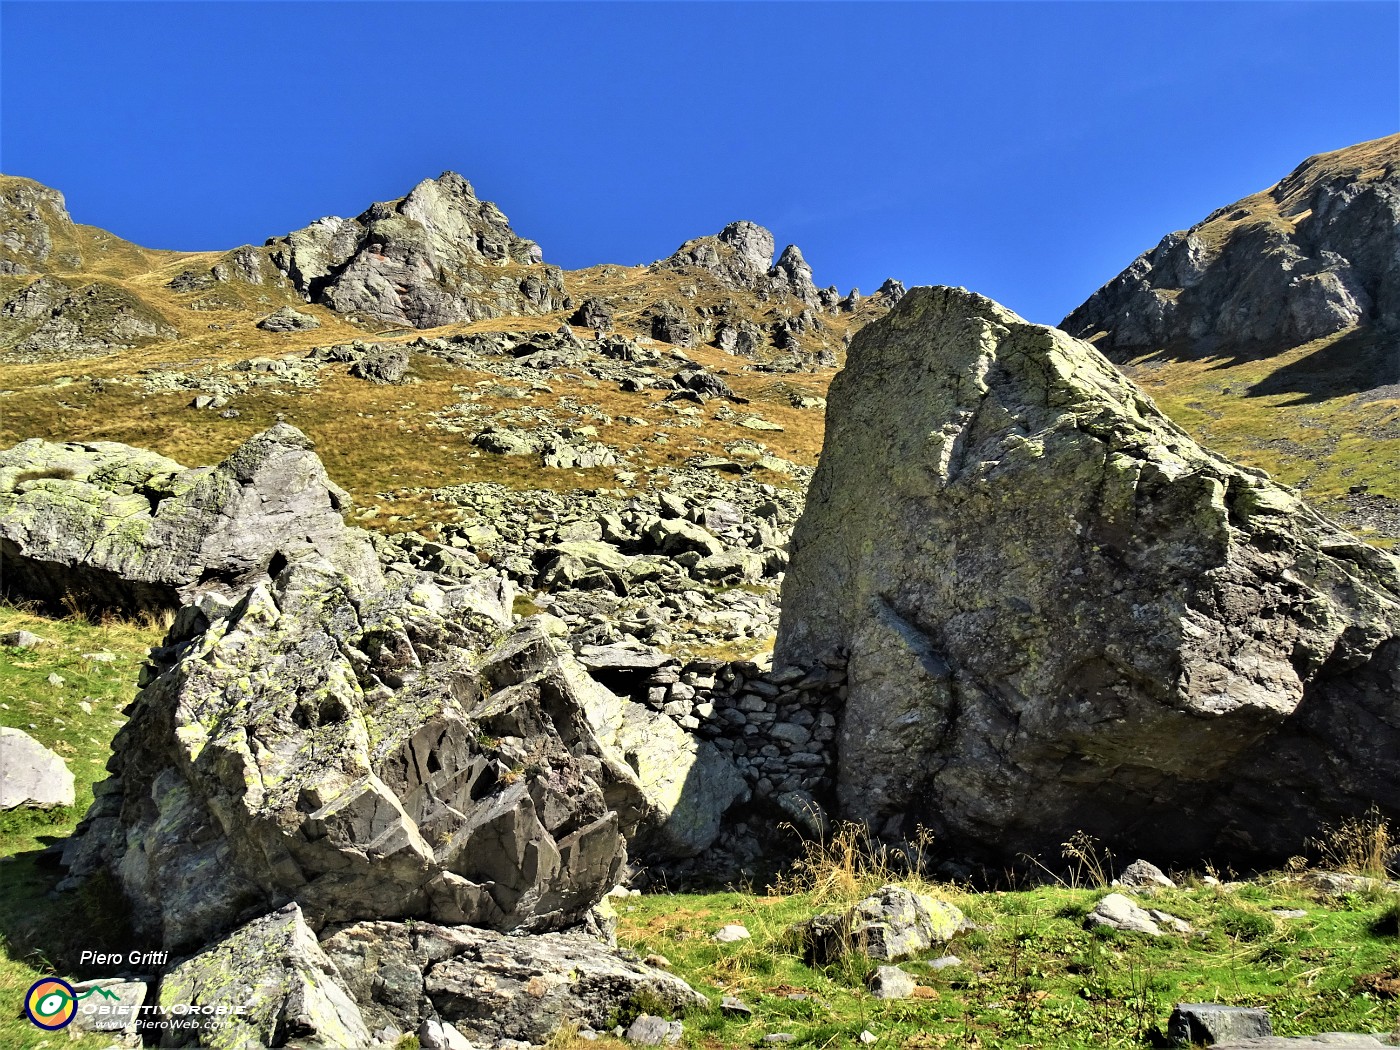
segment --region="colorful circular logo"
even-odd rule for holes
[[[58,978],[44,978],[32,985],[25,998],[25,1014],[34,1025],[46,1030],[59,1030],[70,1024],[76,1013],[76,992],[70,984]]]

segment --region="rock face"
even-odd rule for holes
[[[739,221],[728,225],[716,235],[700,237],[688,241],[669,257],[655,264],[652,270],[684,270],[690,268],[706,270],[730,288],[747,291],[783,291],[808,304],[815,304],[818,299],[811,268],[795,245],[788,245],[775,264],[773,259],[775,243],[772,233],[764,227],[748,221]]]
[[[272,260],[306,298],[344,313],[368,315],[383,321],[423,328],[508,314],[535,315],[569,307],[559,270],[541,265],[538,244],[515,236],[505,215],[492,203],[478,200],[468,180],[449,171],[435,180],[423,180],[404,198],[375,205],[354,219],[326,218],[268,243]]]
[[[1392,350],[1376,384],[1400,382],[1400,365],[1392,348],[1400,325],[1400,137],[1396,135],[1310,158],[1274,187],[1216,211],[1188,231],[1171,233],[1061,322],[1066,332],[1086,338],[1098,335],[1097,346],[1116,361],[1154,350],[1177,354],[1281,350],[1355,327],[1385,333]]]
[[[377,561],[368,541],[341,520],[350,498],[328,479],[307,438],[292,426],[280,424],[248,440],[219,466],[188,469],[155,453],[112,442],[54,444],[33,438],[0,453],[0,555],[6,594],[56,605],[70,595],[92,605],[132,610],[171,608],[204,589],[235,586],[269,572],[310,551],[320,551],[347,572],[370,578],[378,574]]]
[[[74,287],[55,277],[44,275],[16,292],[0,308],[0,345],[27,361],[104,355],[116,350],[177,338],[179,333],[161,313],[119,285],[96,281]]]
[[[71,806],[74,802],[74,778],[61,757],[39,743],[22,730],[0,726],[0,812],[21,807],[46,809],[58,806]]]
[[[1090,346],[1020,318],[989,300],[957,288],[911,290],[889,316],[861,331],[830,391],[825,450],[792,542],[775,661],[813,667],[827,650],[849,650],[848,689],[838,737],[840,809],[895,834],[923,822],[947,845],[1005,860],[1021,852],[1050,851],[1080,828],[1123,848],[1149,848],[1163,859],[1288,855],[1323,822],[1376,805],[1393,818],[1400,812],[1400,572],[1394,557],[1358,542],[1304,505],[1293,492],[1203,451]]]

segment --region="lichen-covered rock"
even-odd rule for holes
[[[375,205],[354,219],[327,218],[268,243],[272,260],[307,298],[343,313],[368,315],[383,321],[423,328],[508,314],[538,315],[569,306],[559,270],[541,265],[538,245],[516,236],[507,219],[493,203],[478,200],[468,180],[450,171],[437,179],[421,181],[405,198]]]
[[[393,572],[383,590],[367,591],[323,562],[308,558],[286,569],[272,585],[252,587],[232,608],[212,598],[184,610],[141,678],[143,687],[113,745],[112,774],[63,857],[74,879],[106,866],[126,890],[142,930],[168,947],[188,949],[283,901],[298,901],[312,923],[415,915],[506,929],[548,929],[576,923],[616,880],[626,854],[617,816],[603,796],[596,757],[571,753],[552,726],[577,708],[563,678],[536,676],[493,687],[491,659],[479,670],[477,657],[510,620],[508,610],[484,601],[477,587],[444,591]]]
[[[73,775],[62,758],[19,729],[0,727],[0,812],[22,807],[45,809],[73,805],[75,796]]]
[[[188,469],[158,454],[112,442],[56,444],[32,438],[0,453],[0,557],[6,594],[56,605],[71,596],[90,606],[132,610],[174,607],[205,589],[240,586],[300,557],[317,552],[348,573],[368,581],[379,574],[373,549],[363,534],[343,524],[350,497],[329,480],[307,437],[292,426],[280,424],[248,440],[218,466]]]
[[[831,649],[849,650],[849,692],[838,736],[840,808],[893,833],[924,823],[945,845],[1006,861],[1023,852],[1054,851],[1076,829],[1169,860],[1291,854],[1322,822],[1378,804],[1392,818],[1400,814],[1400,570],[1394,557],[1357,541],[1303,504],[1294,492],[1202,450],[1090,346],[959,288],[912,290],[888,317],[860,331],[830,392],[825,449],[792,543],[775,662],[809,666]]]
[[[361,922],[327,932],[322,944],[372,1029],[390,1026],[413,1032],[430,1016],[443,1019],[476,1044],[492,1045],[505,1038],[541,1045],[564,1023],[599,1029],[621,1010],[636,1001],[663,1004],[675,1012],[708,1005],[707,1000],[677,977],[643,963],[635,956],[580,933],[552,933],[529,937],[514,937],[464,927],[446,928],[428,923],[379,922]]]
[[[1272,188],[1217,210],[1188,231],[1170,233],[1061,322],[1067,332],[1094,340],[1112,359],[1120,361],[1147,352],[1201,354],[1244,349],[1278,351],[1357,326],[1388,330],[1390,352],[1379,359],[1387,366],[1374,377],[1375,385],[1400,382],[1392,338],[1400,325],[1400,134],[1310,158]]]
[[[899,886],[887,885],[853,905],[842,918],[843,941],[876,961],[895,962],[910,958],[928,950],[936,943],[945,943],[964,927],[965,917],[954,905]]]
[[[361,1013],[344,988],[335,964],[326,956],[295,903],[248,923],[227,937],[172,968],[161,981],[157,1000],[170,1018],[185,1017],[201,1020],[203,1025],[193,1030],[173,1027],[162,1031],[160,1046],[199,1046],[230,1050],[253,1050],[258,1047],[294,1045],[309,1048],[367,1047],[372,1041]]]

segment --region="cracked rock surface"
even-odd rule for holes
[[[1093,348],[960,288],[912,290],[887,318],[861,331],[830,391],[826,448],[792,540],[775,661],[810,666],[823,650],[849,649],[847,700],[838,737],[840,809],[896,833],[923,822],[950,844],[998,858],[1053,849],[1076,829],[1167,857],[1286,855],[1321,823],[1377,803],[1389,815],[1400,808],[1400,570],[1394,557],[1360,542],[1309,508],[1290,490],[1199,448]]]

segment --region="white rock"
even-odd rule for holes
[[[0,810],[10,810],[22,806],[44,809],[74,804],[74,778],[61,757],[39,743],[23,731],[0,726]]]
[[[728,924],[713,934],[712,939],[721,943],[731,943],[751,938],[750,934],[744,926],[739,924]]]

